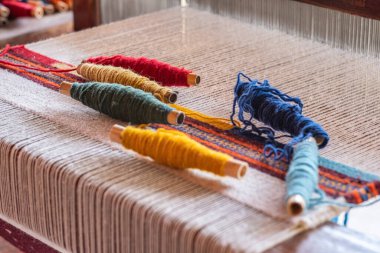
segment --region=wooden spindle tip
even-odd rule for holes
[[[44,15],[44,11],[42,7],[36,7],[34,8],[33,9],[31,15],[34,17],[38,19],[43,17]]]
[[[0,7],[0,17],[4,17],[5,18],[9,16],[10,12],[10,10],[8,8],[4,7]]]
[[[287,211],[289,215],[293,216],[301,214],[305,210],[306,206],[306,203],[304,199],[301,195],[297,194],[288,198],[287,203]]]
[[[246,173],[249,167],[247,163],[235,159],[231,159],[225,164],[224,169],[224,175],[239,179],[243,177]]]
[[[171,103],[175,103],[177,100],[178,96],[178,92],[172,92],[168,94],[168,102]]]
[[[193,86],[193,85],[197,85],[199,84],[201,80],[200,76],[197,75],[193,73],[189,73],[191,74],[188,74],[187,79],[187,84]]]
[[[56,8],[58,12],[65,12],[69,10],[69,8],[68,4],[67,4],[64,2],[60,1],[56,3]]]
[[[110,132],[109,136],[111,141],[121,144],[122,143],[121,134],[122,132],[125,128],[123,126],[115,124],[111,129]]]
[[[47,4],[43,6],[44,11],[46,15],[49,15],[54,14],[55,10],[54,6],[50,4]]]
[[[318,146],[322,145],[324,143],[325,139],[324,138],[320,136],[316,136],[315,138],[314,136],[314,139]]]
[[[185,114],[184,113],[179,111],[174,110],[168,113],[167,119],[168,123],[174,125],[178,125],[183,124],[185,118]]]
[[[70,92],[73,84],[69,82],[65,81],[63,81],[60,86],[59,92],[68,96],[71,96],[71,93]]]

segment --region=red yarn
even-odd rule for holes
[[[1,3],[8,8],[9,8],[10,12],[10,17],[16,18],[19,17],[28,17],[32,16],[33,11],[35,7],[29,4],[21,2],[8,0],[6,1],[2,1]]]
[[[0,60],[0,64],[5,65],[17,67],[21,68],[26,69],[34,70],[42,72],[52,72],[56,73],[69,72],[76,70],[78,68],[62,69],[49,69],[45,68],[31,67],[26,65],[16,64],[11,62]],[[6,55],[10,48],[11,48],[9,44],[7,44],[5,48],[0,53],[0,57]]]
[[[116,55],[109,57],[104,56],[88,58],[85,62],[104,65],[111,65],[116,67],[120,67],[130,69],[135,72],[139,74],[147,77],[160,83],[164,86],[190,86],[187,82],[187,76],[192,72],[183,68],[175,67],[163,62],[161,62],[155,59],[149,59],[144,57],[136,58],[132,57],[128,57],[121,55]]]

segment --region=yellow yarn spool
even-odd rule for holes
[[[115,124],[111,131],[110,136],[111,140],[122,144],[125,148],[130,149],[144,156],[149,156],[157,162],[164,165],[178,169],[196,168],[222,176],[228,176],[238,178],[244,176],[248,167],[247,163],[236,160],[230,156],[210,149],[193,140],[186,135],[178,131],[162,129],[156,131],[129,126],[125,128]]]
[[[103,82],[108,83],[116,83],[124,85],[128,85],[142,90],[153,94],[157,98],[163,102],[168,103],[174,103],[177,99],[177,93],[168,88],[162,86],[146,77],[137,74],[130,70],[119,67],[108,66],[100,65],[89,63],[83,63],[78,66],[77,71],[79,74],[91,81]]]

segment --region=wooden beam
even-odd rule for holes
[[[74,10],[74,28],[76,31],[96,26],[101,24],[100,9],[100,1],[98,0],[81,0],[79,1],[74,1],[73,12]]]
[[[294,0],[297,1],[302,2],[319,6],[345,12],[356,15],[368,18],[380,20],[380,1],[378,0],[322,0]]]

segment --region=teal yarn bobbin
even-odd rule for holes
[[[305,208],[309,208],[318,202],[321,199],[313,199],[312,197],[313,193],[317,193],[322,194],[321,190],[318,187],[318,173],[319,153],[317,144],[314,138],[311,137],[301,142],[294,148],[293,157],[286,176],[287,196],[286,194],[287,206],[287,210],[290,215],[296,215],[302,213]]]
[[[67,95],[100,112],[108,115],[115,119],[121,120],[135,124],[146,124],[150,123],[171,124],[182,124],[185,117],[183,113],[175,110],[164,103],[158,100],[151,94],[129,86],[124,86],[117,84],[102,83],[98,82],[78,83],[74,83],[62,82],[60,92]]]

